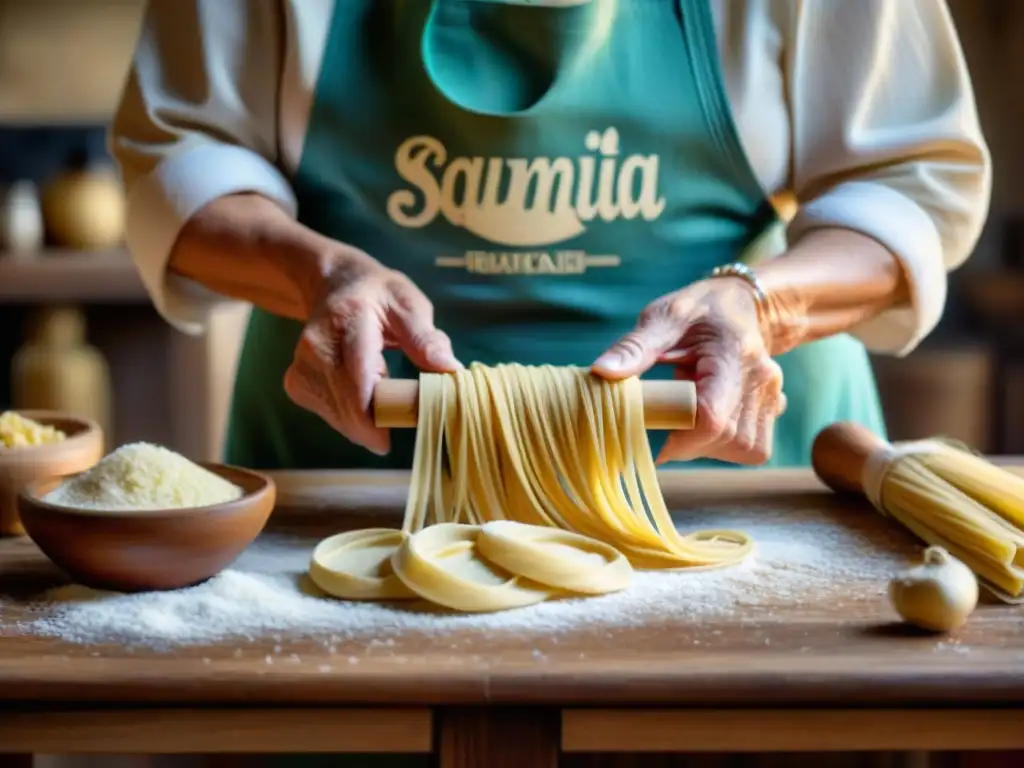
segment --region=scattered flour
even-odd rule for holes
[[[523,638],[551,638],[576,630],[599,632],[647,624],[692,624],[696,619],[718,617],[735,621],[765,621],[790,605],[801,605],[801,615],[814,616],[815,606],[872,601],[884,595],[889,576],[907,562],[914,549],[901,534],[874,530],[864,533],[844,527],[838,519],[811,516],[799,521],[761,509],[716,517],[716,526],[740,528],[754,537],[757,548],[753,558],[736,567],[700,572],[640,572],[627,591],[602,597],[550,602],[498,614],[454,615],[368,603],[351,603],[318,597],[304,576],[314,540],[273,534],[263,537],[230,568],[202,585],[181,591],[127,595],[100,592],[76,585],[54,588],[30,604],[17,606],[24,619],[16,626],[19,633],[59,638],[72,644],[113,643],[156,648],[209,643],[232,638],[241,640],[330,637],[332,643],[359,641],[388,645],[390,637],[429,636],[440,638],[455,631],[504,631]]]

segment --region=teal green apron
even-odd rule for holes
[[[705,277],[713,267],[736,260],[781,227],[741,148],[718,66],[714,29],[707,0],[602,0],[560,8],[459,0],[339,1],[330,30],[301,162],[293,181],[302,222],[329,236],[353,245],[409,276],[434,303],[437,326],[449,334],[463,362],[588,365],[633,324],[650,300]],[[257,309],[252,315],[239,366],[226,460],[255,468],[408,467],[412,459],[413,430],[393,432],[391,455],[379,458],[354,445],[287,399],[281,384],[302,327]],[[884,431],[866,350],[850,337],[840,336],[800,348],[780,358],[789,407],[777,426],[773,465],[807,465],[811,441],[819,429],[838,418],[854,420]],[[391,377],[415,377],[418,373],[401,355],[388,353]],[[671,369],[660,365],[649,376],[671,377]],[[666,435],[652,433],[655,451]]]
[[[715,266],[737,260],[780,226],[741,149],[718,67],[714,29],[706,0],[597,0],[574,8],[526,7],[462,0],[343,0],[334,13],[300,167],[294,179],[301,221],[324,234],[358,247],[411,278],[434,303],[437,325],[451,336],[457,356],[465,362],[588,365],[636,321],[643,307],[656,297],[701,279]],[[412,457],[412,430],[395,432],[389,457],[376,457],[350,443],[286,398],[281,383],[302,327],[257,309],[252,316],[240,362],[226,460],[255,468],[409,467]],[[883,430],[874,384],[864,348],[847,336],[799,348],[781,358],[789,407],[777,427],[774,465],[806,465],[814,433],[833,420],[852,419]],[[418,374],[401,355],[389,355],[391,376],[412,378]],[[657,368],[650,376],[671,376],[670,368]],[[330,764],[365,764],[355,757]]]

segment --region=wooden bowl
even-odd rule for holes
[[[18,495],[23,488],[34,482],[80,473],[94,466],[103,457],[104,441],[101,428],[94,422],[51,411],[18,410],[20,416],[63,431],[67,437],[63,442],[31,447],[0,448],[0,535],[23,535],[25,531],[18,516]]]
[[[130,592],[176,589],[194,585],[214,576],[230,565],[260,533],[275,505],[276,489],[272,479],[250,470],[214,464],[202,464],[205,468],[242,488],[245,494],[237,500],[204,507],[161,510],[84,510],[53,505],[41,500],[62,481],[50,479],[28,485],[19,496],[19,509],[26,532],[46,556],[80,584],[101,589]]]

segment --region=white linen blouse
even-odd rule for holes
[[[814,227],[844,227],[869,235],[888,247],[904,267],[913,292],[910,306],[890,310],[852,330],[873,352],[900,355],[910,352],[937,324],[945,304],[948,274],[972,252],[988,211],[991,184],[990,158],[978,120],[969,74],[945,0],[710,0],[725,84],[742,144],[767,196],[790,190],[801,203],[787,230],[790,243]],[[110,140],[128,190],[127,243],[157,309],[171,324],[188,333],[203,333],[211,305],[225,299],[166,271],[170,251],[183,224],[200,208],[219,196],[245,191],[266,194],[294,212],[296,202],[288,179],[299,163],[331,16],[338,0],[150,0]],[[591,0],[489,0],[493,2],[573,3]]]

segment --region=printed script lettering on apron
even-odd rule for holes
[[[619,133],[613,126],[603,131],[590,130],[581,144],[589,154],[556,158],[449,157],[444,143],[431,136],[417,135],[402,142],[395,153],[395,171],[420,194],[406,187],[392,192],[387,200],[386,211],[393,223],[406,228],[421,228],[433,223],[438,216],[490,243],[508,248],[542,248],[569,241],[587,231],[587,222],[641,219],[654,222],[665,209],[665,199],[659,195],[659,156],[635,154],[619,157]],[[459,268],[478,274],[578,275],[593,267],[619,267],[621,260],[618,255],[590,254],[580,249],[515,251],[481,249],[467,251],[460,256],[440,256],[435,259],[436,267]]]

